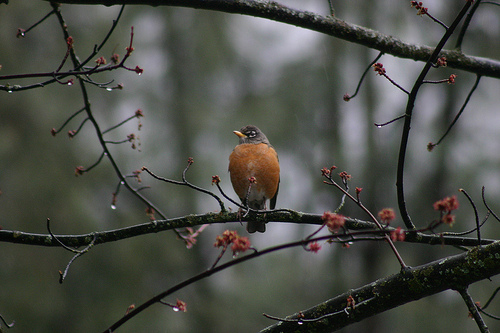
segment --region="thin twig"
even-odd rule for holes
[[[402,119],[407,115],[403,114],[405,115],[401,115],[387,122],[383,123],[375,123],[373,124],[379,128],[383,127],[384,126],[388,125],[398,120]]]
[[[478,0],[474,1],[474,4],[469,12],[466,17],[463,24],[461,29],[458,35],[455,47],[455,49],[460,50],[467,30],[471,21],[473,16],[481,3],[481,0]]]
[[[99,164],[102,160],[105,155],[107,155],[103,151],[95,163],[83,170],[81,171],[84,172],[88,172]]]
[[[227,249],[227,246],[224,246],[218,256],[213,264],[210,268],[210,269],[214,269],[221,259],[225,253]]]
[[[97,239],[95,233],[94,236],[93,240],[89,243],[87,247],[86,247],[82,250],[77,252],[68,263],[64,271],[65,272],[59,272],[60,275],[59,282],[61,284],[63,283],[68,273],[69,269],[71,265],[77,258],[81,256],[87,252],[94,246],[96,239]]]
[[[57,78],[55,74],[56,73],[60,71],[66,62],[67,59],[70,53],[70,51],[73,47],[73,40],[72,38],[67,40],[67,49],[65,55],[62,60],[58,68],[55,70],[54,77],[57,81]]]
[[[331,313],[326,314],[316,318],[305,318],[301,317],[299,312],[298,318],[290,318],[292,319],[282,318],[278,317],[269,315],[265,313],[261,314],[265,317],[272,320],[284,322],[294,322],[300,325],[304,323],[311,323],[320,321],[327,318],[342,314],[349,314],[348,309],[346,308],[342,310],[341,310]]]
[[[47,14],[41,19],[35,23],[27,29],[26,30],[22,29],[18,33],[18,37],[25,37],[26,34],[31,30],[43,22],[48,18],[55,13],[55,11],[54,9]]]
[[[500,320],[500,316],[491,314],[485,311],[479,307],[478,309],[482,314],[486,315],[486,316],[496,320]]]
[[[89,122],[89,118],[85,118],[80,124],[78,128],[75,130],[70,131],[70,137],[73,137],[77,135],[83,127],[88,120]]]
[[[281,318],[263,313],[266,318],[278,321],[289,322],[296,322],[300,324],[312,322],[317,322],[332,316],[343,314],[350,315],[349,311],[354,310],[352,309],[357,308],[360,306],[365,305],[377,297],[372,297],[351,305],[350,306],[346,299],[346,307],[343,309],[332,313],[328,313],[319,317],[311,318],[305,318],[302,312],[298,312],[297,318],[290,318],[292,319],[285,318]],[[352,296],[349,297],[352,299]]]
[[[215,183],[219,191],[223,196],[225,198],[240,208],[244,209],[247,208],[236,201],[234,200],[225,193],[222,189],[219,184],[219,182],[217,182]]]
[[[349,187],[348,182],[346,178],[341,178],[342,182],[344,186],[345,191],[342,196],[339,204],[335,210],[333,211],[336,213],[338,213],[342,208],[345,204],[347,195],[345,194],[349,192]]]
[[[120,19],[125,8],[125,5],[122,5],[116,19],[115,20],[114,19],[111,27],[99,45],[95,45],[94,47],[94,51],[77,67],[74,69],[76,70],[82,67],[88,63],[99,53],[102,48],[106,43],[114,31]]]
[[[397,83],[395,81],[385,74],[383,76],[392,84],[402,91],[403,92],[408,95],[409,95],[409,92],[407,90]]]
[[[165,178],[157,175],[155,174],[146,167],[144,166],[140,169],[145,171],[149,174],[154,178],[158,180],[177,185],[180,185],[187,186],[198,191],[209,195],[213,197],[218,203],[222,212],[226,211],[224,204],[220,198],[212,192],[197,186],[191,183],[186,180],[186,173],[191,163],[188,162],[188,166],[184,169],[183,174],[183,181],[179,181]]]
[[[469,195],[464,189],[459,189],[459,191],[463,193],[466,196],[470,203],[473,208],[475,216],[476,227],[477,233],[477,237],[479,246],[481,246],[481,239],[480,228],[481,230],[479,219],[477,208],[471,197]]]
[[[409,95],[409,92],[396,82],[387,75],[385,68],[384,68],[382,63],[376,63],[372,66],[377,74],[378,75],[385,77],[388,81],[406,94]]]
[[[54,128],[52,131],[52,135],[54,135],[54,136],[58,133],[60,133],[69,122],[75,117],[82,112],[85,111],[85,108],[81,108],[81,109],[72,114],[71,116],[67,118],[65,122],[61,125],[59,129],[55,130]]]
[[[496,294],[500,291],[500,287],[497,287],[493,293],[485,304],[485,305],[480,308],[483,309],[483,310],[487,308],[496,296]]]
[[[483,203],[487,209],[489,213],[491,213],[496,220],[500,222],[500,217],[492,210],[491,210],[486,201],[485,196],[485,188],[483,185],[482,190],[482,197]]]
[[[481,77],[482,76],[478,75],[477,74],[475,82],[473,85],[459,111],[451,123],[448,127],[446,131],[437,142],[436,144],[432,143],[432,148],[440,144],[448,134],[457,122],[460,117],[468,104],[472,95],[475,91],[480,81]]]
[[[139,118],[140,117],[136,114],[133,115],[126,119],[102,132],[103,135],[123,125],[129,121],[135,118]]]
[[[59,271],[60,275],[59,283],[62,284],[69,270],[69,268],[74,261],[79,257],[89,251],[94,245],[97,238],[97,234],[94,234],[93,240],[82,250],[77,250],[66,245],[55,236],[52,232],[50,228],[50,220],[51,219],[47,218],[47,229],[49,233],[52,238],[53,239],[65,249],[73,253],[75,253],[75,255],[69,262],[66,267],[64,272]]]
[[[119,141],[105,141],[105,143],[110,144],[121,144],[126,143],[131,141],[131,139],[130,138],[126,138],[128,139],[124,139]]]
[[[500,290],[500,287],[497,287],[484,306],[480,306],[478,305],[477,307],[480,312],[491,318],[498,320],[500,320],[500,316],[493,315],[485,311],[484,311],[490,304],[495,298],[497,294]]]
[[[441,235],[452,236],[462,236],[467,235],[477,230],[477,226],[469,230],[462,232],[442,232]],[[485,216],[479,225],[480,228],[485,224],[489,217],[491,213],[489,212],[487,212]],[[481,244],[482,242],[478,243]]]
[[[111,91],[115,89],[120,89],[120,86],[110,87],[108,86],[114,82],[114,79],[112,79],[106,82],[97,82],[93,80],[90,76],[81,77],[85,82],[106,90]]]
[[[481,316],[478,310],[477,306],[468,292],[467,288],[464,288],[457,291],[461,294],[461,295],[469,310],[470,314],[474,319],[481,333],[487,333],[490,331],[489,330]]]
[[[11,321],[13,322],[9,324],[1,314],[0,315],[0,319],[4,324],[7,328],[11,328],[15,325],[15,321]]]
[[[330,13],[331,16],[335,16],[335,11],[332,0],[328,0],[329,5]]]
[[[67,246],[56,237],[52,232],[50,226],[50,220],[48,217],[46,222],[47,229],[51,237],[55,240],[65,249],[71,252],[75,253],[79,253],[79,251],[77,250]]]
[[[363,73],[359,81],[355,91],[353,95],[347,95],[349,94],[344,95],[344,100],[347,101],[348,101],[355,97],[358,93],[361,87],[363,81],[367,74],[371,69],[376,62],[382,57],[384,53],[383,52],[379,52],[379,53],[375,59],[370,63]]]
[[[421,82],[424,84],[437,84],[450,83],[450,79],[448,78],[444,79],[436,80],[425,80]]]

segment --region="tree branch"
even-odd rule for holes
[[[14,243],[28,245],[55,247],[61,246],[57,240],[63,242],[66,246],[75,248],[92,244],[97,245],[143,235],[180,228],[193,227],[206,224],[229,223],[239,222],[241,218],[237,213],[227,213],[210,213],[195,215],[190,215],[164,220],[157,220],[117,229],[104,231],[98,231],[86,234],[74,235],[56,235],[31,233],[13,230],[0,230],[0,242]],[[310,214],[288,210],[270,212],[252,217],[253,220],[258,219],[263,222],[278,222],[302,224],[317,225],[323,225],[322,214]],[[453,235],[425,234],[418,232],[412,232],[407,235],[405,242],[435,245],[478,246],[478,239]],[[352,218],[346,218],[345,227],[350,230],[376,230],[377,226],[373,223]],[[488,239],[481,239],[481,245],[491,244],[494,240]],[[389,232],[395,229],[387,226],[384,230]],[[52,226],[58,225],[52,221]]]
[[[264,333],[283,332],[330,332],[360,321],[372,316],[402,305],[449,289],[462,290],[467,286],[478,281],[489,278],[500,273],[500,262],[497,258],[500,253],[500,242],[496,242],[484,248],[475,248],[465,253],[438,260],[424,265],[409,269],[400,273],[383,278],[357,289],[351,290],[345,293],[309,309],[287,317],[285,321],[280,322],[263,330]],[[311,320],[318,317],[317,321]]]
[[[246,15],[263,18],[300,27],[325,34],[374,49],[397,57],[422,61],[427,61],[434,51],[432,47],[407,43],[396,38],[371,29],[346,22],[338,18],[330,16],[325,16],[312,12],[297,10],[272,1],[228,0],[63,0],[59,3],[76,4],[100,4],[108,6],[125,4],[134,5],[167,6],[176,6],[211,10],[229,13]],[[438,55],[446,57],[448,67],[462,70],[485,76],[500,78],[500,62],[495,60],[485,58],[466,55],[458,51],[448,50],[442,50]]]
[[[452,24],[446,31],[431,55],[427,60],[412,89],[409,95],[405,113],[405,120],[401,140],[400,148],[398,156],[397,175],[396,185],[399,210],[407,229],[414,229],[415,227],[410,218],[406,205],[404,186],[404,175],[407,149],[413,112],[418,93],[424,81],[426,76],[432,67],[433,63],[438,59],[440,52],[458,26],[458,25],[469,9],[472,3],[470,2],[466,2],[459,13],[455,18]]]
[[[469,309],[469,316],[470,316],[475,319],[474,320],[478,326],[479,329],[481,333],[487,333],[490,331],[489,330],[481,316],[479,309],[477,305],[473,300],[468,291],[466,288],[463,288],[458,290],[467,306]]]

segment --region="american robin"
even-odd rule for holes
[[[236,193],[244,205],[248,205],[249,208],[257,210],[266,210],[266,200],[270,199],[270,208],[274,210],[276,203],[280,178],[280,168],[277,153],[265,135],[256,126],[248,125],[234,132],[239,138],[239,143],[234,149],[229,158],[229,169],[231,181],[234,189]],[[254,221],[248,221],[247,230],[250,234],[256,231],[265,232],[265,223]],[[251,184],[250,179],[252,176],[255,182]]]

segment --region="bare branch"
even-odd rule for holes
[[[433,47],[412,44],[404,42],[396,38],[371,29],[346,22],[338,18],[294,9],[273,1],[227,0],[132,0],[128,1],[120,0],[62,0],[61,3],[76,4],[101,4],[107,6],[125,4],[130,5],[175,6],[211,10],[229,13],[246,15],[268,19],[322,33],[371,48],[393,56],[420,61],[427,61],[434,51]],[[479,75],[500,78],[500,62],[495,60],[465,55],[459,51],[447,50],[441,50],[439,55],[447,58],[449,67],[475,73]]]
[[[98,231],[86,234],[74,235],[55,235],[55,237],[67,246],[76,248],[89,245],[95,237],[94,245],[98,245],[122,240],[136,236],[145,235],[178,228],[194,227],[205,224],[240,222],[237,213],[224,213],[210,213],[186,216],[163,220],[157,220],[117,229],[104,231]],[[0,242],[4,242],[38,246],[57,247],[62,246],[49,234],[30,233],[21,231],[0,229]],[[443,246],[444,245],[478,246],[477,238],[458,237],[454,235],[429,235],[415,232],[407,235],[405,241],[409,242]],[[270,211],[260,217],[267,222],[283,222],[300,224],[319,225],[323,224],[322,214],[311,214],[288,210]],[[374,223],[346,217],[345,227],[352,230],[378,229]],[[492,239],[482,239],[481,244],[486,245],[492,243]],[[393,231],[392,227],[386,227],[384,231]]]
[[[404,186],[404,174],[407,148],[408,144],[412,118],[415,102],[419,91],[427,74],[432,67],[434,62],[439,58],[442,49],[457,27],[460,22],[466,14],[472,4],[470,1],[467,1],[460,12],[445,33],[434,50],[432,54],[428,59],[421,72],[416,80],[408,98],[405,114],[406,116],[402,134],[398,159],[396,182],[398,205],[404,223],[409,230],[415,229],[415,226],[411,220],[406,205]]]
[[[12,323],[9,324],[0,313],[0,319],[4,324],[7,328],[12,328],[15,324],[15,323],[13,320]],[[1,325],[0,327],[1,329]]]
[[[344,96],[344,101],[348,101],[355,97],[358,93],[361,87],[363,81],[367,74],[373,66],[382,56],[383,54],[381,51],[377,56],[369,65],[365,70],[362,75],[359,81],[355,91],[354,94],[350,95],[346,94]]]
[[[467,288],[463,288],[458,290],[467,306],[470,312],[470,316],[475,319],[474,320],[478,326],[479,329],[481,333],[486,333],[490,332],[484,321],[482,318],[477,306],[468,292]]]
[[[439,140],[435,143],[429,143],[428,146],[428,150],[430,151],[436,146],[440,144],[448,134],[457,122],[460,117],[465,109],[473,94],[478,86],[479,82],[480,82],[481,76],[478,75],[475,82],[472,87],[467,96],[459,111],[449,126],[446,131]]]

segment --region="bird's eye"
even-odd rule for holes
[[[252,138],[256,136],[256,131],[253,130],[249,132],[248,137]]]

